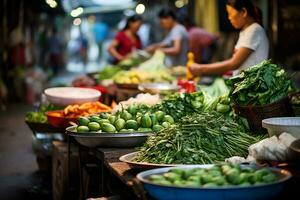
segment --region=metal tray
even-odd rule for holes
[[[141,162],[137,162],[133,161],[138,152],[135,152],[131,153],[124,155],[119,158],[119,160],[126,163],[132,167],[132,168],[137,169],[141,169],[145,170],[148,169],[152,169],[166,167],[184,166],[186,166],[187,165],[179,164],[159,164],[151,163]]]
[[[75,138],[78,143],[84,146],[93,148],[94,147],[114,147],[121,148],[136,147],[141,145],[146,141],[147,137],[153,134],[152,132],[145,132],[123,133],[104,133],[106,132],[98,133],[79,133],[75,132],[76,127],[77,126],[67,127],[66,132],[67,134]]]
[[[291,175],[289,171],[274,168],[270,168],[279,178],[279,180],[273,183],[256,185],[252,186],[240,186],[212,187],[208,188],[198,187],[190,187],[170,186],[166,186],[152,183],[148,181],[147,177],[154,174],[161,174],[167,172],[172,168],[162,168],[158,169],[148,170],[137,175],[138,180],[144,183],[145,188],[151,196],[158,200],[177,199],[183,199],[188,200],[199,199],[199,198],[207,200],[235,200],[239,199],[248,200],[256,199],[257,200],[272,199],[279,195],[285,184],[291,177]],[[178,168],[184,169],[201,168],[208,168],[213,165],[195,165],[193,166],[189,166],[175,167]],[[243,168],[257,168],[254,166],[242,165]]]
[[[143,84],[139,84],[138,89],[143,92],[154,94],[163,94],[171,92],[178,92],[179,88],[179,86],[173,84],[165,83],[147,83]]]

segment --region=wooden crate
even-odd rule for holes
[[[52,184],[53,196],[53,200],[58,200],[67,199],[68,195],[68,189],[70,190],[72,186],[73,187],[78,187],[75,183],[79,183],[78,176],[78,155],[77,151],[73,150],[73,148],[71,148],[70,164],[70,182],[69,189],[68,186],[68,164],[67,160],[68,156],[68,144],[63,142],[57,141],[53,141],[53,147],[52,168]],[[72,196],[74,195],[76,194],[72,194]]]

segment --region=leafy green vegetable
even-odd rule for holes
[[[239,76],[229,79],[226,83],[231,87],[230,94],[233,101],[241,105],[264,105],[279,101],[281,99],[287,96],[289,91],[293,88],[292,82],[283,69],[274,64],[269,60],[266,60],[262,62],[243,71]]]
[[[97,77],[98,80],[103,80],[110,79],[118,72],[122,70],[122,68],[117,66],[106,66],[106,67],[102,69],[99,73]]]
[[[131,58],[127,58],[127,59],[120,61],[117,66],[125,70],[128,70],[135,66],[137,66],[140,62],[139,60]]]
[[[190,114],[182,118],[178,124],[166,128],[159,132],[154,136],[149,137],[143,147],[141,147],[135,161],[144,162],[166,164],[206,164],[218,162],[223,162],[227,158],[234,156],[247,156],[248,152],[248,148],[250,145],[259,141],[258,137],[251,136],[244,132],[244,128],[230,119],[226,118],[223,114],[213,111],[209,113],[206,112]]]
[[[211,97],[217,97],[225,95],[229,93],[229,89],[226,84],[223,78],[216,78],[212,84],[208,86],[201,86],[201,88],[205,94],[209,95]]]
[[[163,111],[174,118],[175,122],[179,120],[184,116],[191,113],[198,113],[202,111],[203,111],[204,105],[203,106],[204,97],[202,92],[195,92],[193,93],[178,93],[167,96],[165,98],[160,104],[156,105],[153,109],[159,110]]]
[[[26,115],[25,120],[29,122],[41,123],[45,123],[49,122],[47,120],[47,116],[42,112],[28,112]]]
[[[157,50],[152,57],[148,60],[141,64],[140,63],[139,69],[145,71],[149,72],[153,72],[160,71],[166,69],[166,67],[164,63],[165,59],[165,55],[162,51],[158,50]]]
[[[55,106],[51,104],[43,104],[45,105],[41,105],[38,111],[34,112],[35,111],[31,111],[26,114],[25,120],[29,122],[42,123],[46,123],[48,122],[47,117],[45,114],[45,112],[53,110],[57,110],[61,108],[62,107]]]

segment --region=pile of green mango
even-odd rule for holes
[[[248,167],[242,169],[240,165],[234,165],[224,164],[222,165],[214,165],[213,167],[205,169],[204,168],[184,169],[176,168],[172,169],[165,173],[161,174],[155,174],[148,177],[149,181],[156,184],[173,186],[186,187],[202,187],[206,188],[209,187],[242,186],[249,186],[254,185],[271,183],[277,181],[278,179],[277,175],[272,171],[268,168],[256,169]]]
[[[168,127],[174,123],[174,119],[170,115],[166,115],[163,111],[153,111],[147,106],[143,104],[131,104],[127,109],[123,109],[114,114],[102,113],[98,115],[94,115],[89,117],[80,117],[78,121],[77,132],[82,133],[93,132],[98,133],[105,132],[109,133],[128,132],[157,132],[163,129]]]

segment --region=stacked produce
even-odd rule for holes
[[[133,69],[129,71],[120,71],[113,76],[112,78],[115,83],[120,84],[138,84],[143,83],[162,82],[170,82],[174,79],[173,78],[166,70],[152,71],[145,71],[138,69]]]
[[[148,93],[141,93],[136,96],[137,97],[132,97],[125,101],[121,101],[117,106],[116,105],[112,111],[112,113],[114,113],[118,111],[128,107],[133,104],[144,104],[148,106],[153,106],[161,102],[161,100],[158,94],[154,95],[152,95]]]
[[[139,54],[131,53],[133,54],[129,54],[129,56],[125,59],[121,61],[117,64],[117,67],[120,67],[121,69],[128,70],[139,65],[142,61],[142,59],[137,55]]]
[[[225,164],[221,165],[214,165],[213,167],[205,169],[204,168],[184,169],[177,168],[169,170],[168,172],[161,174],[155,174],[148,177],[149,181],[155,184],[164,185],[184,187],[201,187],[205,188],[214,187],[242,186],[258,185],[262,184],[273,183],[279,179],[276,174],[267,168],[258,169],[254,169],[249,167],[245,168],[238,165],[232,165]]]
[[[98,133],[103,132],[113,133],[122,132],[156,132],[161,130],[164,128],[169,126],[174,123],[174,119],[170,115],[166,115],[163,111],[152,112],[149,106],[142,104],[132,104],[126,109],[119,111],[114,114],[102,113],[100,115],[96,115],[88,117],[83,117],[79,118],[79,125],[77,128],[77,132],[94,132]]]
[[[45,105],[41,105],[38,111],[34,112],[35,111],[31,111],[27,113],[25,119],[27,122],[40,123],[48,123],[47,117],[45,113],[48,111],[55,110],[59,109],[60,108],[51,104],[43,104]]]
[[[229,90],[224,81],[222,78],[216,78],[216,80],[209,86],[203,86],[202,89],[203,93],[205,97],[205,106],[207,111],[214,110],[221,113],[231,116],[233,115],[231,106],[230,105],[230,99],[228,95],[229,91]]]
[[[170,82],[174,79],[173,78],[168,72],[165,65],[164,66],[165,54],[161,51],[156,51],[152,57],[148,60],[138,66],[138,68],[132,69],[129,71],[121,71],[116,74],[116,75],[112,77],[115,83],[122,84],[138,84],[143,83],[164,82]]]
[[[101,81],[104,80],[110,79],[117,73],[121,71],[125,71],[129,70],[134,67],[136,67],[144,60],[136,53],[130,53],[127,58],[121,61],[116,65],[110,65],[105,67],[97,74],[95,78]]]
[[[89,102],[79,105],[70,105],[65,108],[63,114],[63,116],[68,117],[73,117],[86,116],[99,112],[109,112],[111,111],[111,107],[99,102]]]
[[[173,117],[175,121],[179,120],[184,116],[191,113],[200,113],[203,111],[204,107],[204,96],[202,92],[200,91],[201,92],[187,93],[178,93],[167,96],[165,98],[161,103],[156,105],[153,109],[156,109],[161,110],[165,112]]]
[[[87,116],[95,113],[104,112],[109,112],[113,109],[112,108],[106,105],[99,102],[88,102],[80,105],[76,104],[72,105],[69,105],[62,110],[63,111],[59,110],[47,113],[48,116],[58,117],[71,118],[77,118],[81,116]]]
[[[157,50],[150,59],[139,65],[139,69],[143,71],[151,72],[155,72],[163,70],[167,69],[164,63],[165,58],[165,54],[162,51],[158,50]]]
[[[180,120],[180,123],[165,129],[159,132],[154,136],[149,137],[147,141],[141,149],[135,159],[138,162],[143,162],[163,164],[206,164],[220,162],[224,161],[227,158],[234,156],[246,156],[248,153],[248,148],[251,144],[256,143],[259,139],[244,132],[244,128],[233,121],[233,120],[226,118],[223,114],[213,111],[209,113],[204,112],[191,114],[184,117]]]
[[[228,95],[229,93],[229,89],[226,84],[224,80],[225,79],[220,78],[216,78],[214,82],[211,85],[207,86],[201,86],[201,90],[202,90],[206,97],[211,98],[215,98],[221,96]]]
[[[206,99],[205,103],[206,111],[216,111],[220,113],[222,113],[227,116],[232,116],[233,114],[232,109],[230,103],[230,99],[228,95],[225,95],[221,96],[212,98],[209,100]]]
[[[138,84],[142,83],[165,82],[170,82],[174,80],[174,79],[169,73],[166,69],[166,66],[164,65],[165,55],[162,51],[156,51],[153,56],[149,59],[142,63],[143,59],[139,58],[137,53],[131,55],[126,59],[120,62],[114,66],[108,66],[103,69],[99,73],[96,78],[101,81],[103,80],[112,79],[115,83],[120,84]]]
[[[95,78],[101,81],[103,80],[110,79],[117,73],[122,70],[122,68],[117,66],[107,66],[101,70],[96,76]]]
[[[284,70],[271,62],[270,60],[266,60],[242,72],[239,76],[231,78],[227,82],[228,85],[231,86],[230,96],[234,102],[240,105],[264,105],[276,102],[288,96],[288,92],[293,88],[292,82],[289,78]]]

